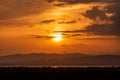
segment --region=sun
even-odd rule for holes
[[[54,39],[53,37],[53,39],[58,42],[62,40],[62,34],[60,33],[57,33],[53,34]]]

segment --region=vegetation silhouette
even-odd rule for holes
[[[0,79],[6,80],[4,79],[17,80],[102,80],[113,79],[117,79],[115,78],[119,79],[120,69],[120,67],[58,67],[54,66],[56,67],[1,67],[0,70]]]

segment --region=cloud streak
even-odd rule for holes
[[[95,6],[91,9],[93,10],[88,10],[85,14],[84,16],[88,17],[93,20],[95,21],[97,18],[98,17],[102,20],[103,20],[107,19],[106,12],[99,9],[99,6]]]
[[[52,39],[56,37],[53,36],[47,36],[35,35],[31,35],[35,38],[42,39]]]
[[[72,21],[67,21],[69,22],[62,21],[64,22],[57,22],[60,24],[73,24],[77,22],[74,20]]]
[[[54,20],[45,20],[41,21],[41,23],[51,23],[56,21]]]

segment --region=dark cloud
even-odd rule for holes
[[[99,6],[95,6],[91,9],[93,10],[89,10],[83,15],[95,21],[97,18],[98,17],[102,20],[107,19],[106,12],[99,9]]]
[[[65,4],[62,3],[60,4],[54,4],[54,6],[63,6]]]
[[[111,5],[106,7],[107,8],[107,12],[110,13],[115,13],[115,15],[110,18],[109,18],[112,22],[113,20],[113,24],[109,25],[99,25],[95,24],[97,25],[92,25],[86,28],[86,30],[93,33],[93,34],[102,35],[113,35],[120,36],[120,6],[119,8],[120,4],[120,1],[118,0],[113,0],[117,3],[115,5]]]
[[[84,30],[87,34],[88,33],[95,35],[119,35],[119,33],[118,33],[111,28],[115,27],[111,25],[99,25],[96,24],[92,25],[88,27]]]
[[[67,33],[72,34],[76,34],[80,33],[82,35],[83,34],[84,36],[84,32],[86,35],[102,35],[106,36],[106,35],[110,36],[114,35],[115,36],[120,36],[120,30],[119,32],[120,29],[118,25],[116,28],[115,24],[110,25],[106,24],[100,25],[95,24],[90,26],[89,26],[81,30],[77,30],[65,31],[56,31],[54,32]],[[80,36],[79,34],[78,36]]]
[[[110,18],[113,22],[114,20],[114,24],[112,24],[111,32],[113,32],[118,35],[120,35],[120,1],[119,0],[115,0],[119,2],[114,5],[115,6],[110,6],[106,7],[108,8],[108,11],[106,12],[115,13],[115,16],[113,16]]]
[[[61,2],[65,2],[70,4],[81,3],[85,3],[98,2],[102,0],[57,0],[57,1]],[[46,1],[51,2],[56,1],[56,0],[48,0]]]
[[[69,36],[74,37],[81,36],[83,34],[78,33],[80,34],[76,33],[78,34],[72,34]]]
[[[35,35],[31,35],[35,38],[42,39],[51,39],[55,37],[53,36],[47,36]]]
[[[74,20],[72,21],[67,21],[69,22],[62,21],[64,22],[57,22],[60,24],[73,24],[77,22]]]
[[[41,23],[51,23],[56,21],[54,20],[45,20],[41,21]]]
[[[97,18],[98,16],[102,21],[106,19],[106,20],[113,21],[113,24],[109,25],[111,24],[100,24],[102,25],[98,24],[93,24],[89,26],[84,29],[84,32],[91,33],[95,35],[111,35],[120,36],[120,26],[119,28],[120,24],[120,6],[119,8],[120,4],[120,1],[118,0],[113,0],[113,3],[116,3],[114,5],[110,5],[104,8],[106,8],[106,11],[98,9],[100,8],[98,7],[93,7],[92,10],[88,10],[85,15],[87,17],[95,21]],[[109,17],[111,18],[107,18],[106,13],[109,13],[114,14],[116,15]]]
[[[115,3],[111,5],[107,5],[103,10],[103,7],[99,6],[92,6],[94,7],[90,10],[86,11],[87,12],[83,14],[84,16],[93,20],[95,22],[89,26],[85,26],[87,27],[82,30],[78,30],[66,31],[58,31],[56,32],[67,33],[87,33],[89,35],[111,35],[120,36],[120,26],[119,28],[120,24],[120,6],[119,8],[120,4],[120,0],[58,0],[58,1],[67,3],[71,4],[78,3],[83,3],[98,2],[105,2],[109,4],[110,3]],[[103,22],[106,21],[110,21],[114,23],[110,24],[106,23],[102,24],[102,20]],[[72,22],[59,22],[59,24],[69,24]],[[110,14],[116,14],[114,15],[109,17],[108,18],[107,13]],[[51,2],[56,0],[49,0]],[[101,22],[98,21],[99,18]],[[75,23],[74,21],[73,23]]]
[[[66,4],[64,3],[56,3],[52,5],[56,6],[64,6]]]
[[[64,33],[62,34],[63,36],[63,37],[68,38],[75,37],[83,35],[79,33]],[[66,34],[64,35],[63,34]]]
[[[112,35],[116,36],[120,36],[120,31],[119,31],[120,29],[119,26],[116,30],[116,28],[114,25],[99,25],[96,24],[89,26],[82,30],[78,30],[64,31],[57,31],[55,32],[67,33],[71,34],[69,33],[74,34],[81,33],[82,36],[82,33],[86,33],[86,35],[110,35],[108,36]],[[118,29],[119,29],[118,31],[117,29]],[[80,36],[79,34],[78,36]]]

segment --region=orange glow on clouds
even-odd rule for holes
[[[53,0],[56,2],[52,3],[48,3],[47,0],[27,0],[31,2],[32,3],[26,4],[26,3],[22,6],[22,1],[20,5],[17,2],[16,4],[17,0],[11,0],[9,6],[6,2],[7,1],[3,0],[2,7],[0,6],[0,11],[1,13],[5,13],[5,16],[1,15],[0,17],[4,19],[0,19],[0,55],[4,55],[16,53],[35,53],[33,52],[40,53],[40,52],[47,53],[62,53],[66,52],[87,53],[116,53],[120,53],[120,48],[119,50],[120,44],[120,38],[115,36],[114,37],[106,35],[94,35],[96,34],[91,35],[93,31],[97,34],[99,31],[103,31],[99,33],[103,34],[107,32],[107,31],[111,32],[110,28],[113,30],[111,34],[116,30],[116,32],[118,27],[113,27],[111,28],[111,27],[118,18],[114,21],[110,19],[115,17],[114,16],[118,15],[117,12],[112,12],[106,11],[108,7],[113,5],[115,3],[110,3],[106,2],[102,3],[101,2],[81,3],[75,3],[73,4],[67,3],[69,0],[66,0],[67,2],[64,2],[65,0]],[[100,15],[96,15],[97,11],[102,14]],[[55,4],[61,4],[61,6],[55,6]],[[108,25],[108,27],[104,26],[101,25]],[[23,4],[25,0],[19,0],[23,1]],[[74,2],[75,0],[70,0]],[[94,8],[97,6],[99,8]],[[35,37],[32,35],[36,35]],[[79,0],[76,0],[77,1],[79,2]],[[94,18],[95,20],[91,19]],[[100,18],[102,17],[103,19]],[[57,31],[59,32],[54,32]]]

